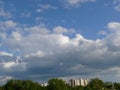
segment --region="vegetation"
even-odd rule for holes
[[[50,79],[48,82],[48,86],[42,86],[42,85],[37,83],[30,80],[10,80],[4,85],[0,87],[0,90],[120,90],[120,83],[119,83],[103,82],[103,81],[97,78],[91,79],[88,85],[84,87],[82,86],[80,86],[72,87],[66,84],[65,81],[61,80],[63,79],[53,78],[54,79]]]

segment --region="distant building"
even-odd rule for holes
[[[68,83],[68,85],[73,86],[71,87],[75,87],[75,80],[74,79],[70,79]]]
[[[84,85],[86,86],[90,83],[89,82],[86,78],[84,81]]]
[[[86,79],[81,79],[83,78],[79,79],[70,79],[68,83],[68,85],[73,86],[71,87],[80,86],[84,86],[88,85],[88,80]]]

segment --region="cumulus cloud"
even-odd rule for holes
[[[58,26],[54,28],[53,31],[54,33],[59,34],[63,33],[67,33],[69,31],[67,29],[60,26]]]
[[[53,30],[53,33],[58,34],[59,34],[72,33],[76,32],[75,31],[74,29],[70,29],[68,30],[65,28],[60,26],[56,26]]]
[[[26,68],[26,64],[23,62],[19,62],[19,60],[15,60],[17,61],[11,61],[5,62],[5,61],[0,63],[1,68],[4,70],[6,71],[4,72],[15,72],[24,71]]]
[[[21,35],[19,32],[12,32],[11,38],[15,40],[16,41],[20,41],[22,36]]]
[[[111,33],[106,35],[103,39],[91,40],[84,38],[81,34],[77,34],[72,38],[67,35],[67,34],[72,29],[68,29],[61,26],[57,26],[51,30],[47,28],[44,26],[38,26],[25,27],[19,26],[16,22],[16,25],[11,27],[13,28],[14,26],[14,31],[11,32],[9,36],[5,40],[3,45],[7,47],[14,55],[9,59],[4,56],[3,58],[2,54],[11,56],[9,54],[1,53],[1,57],[4,59],[0,63],[1,68],[0,71],[6,73],[11,73],[15,74],[13,76],[20,78],[19,74],[17,77],[16,72],[18,72],[24,74],[24,78],[27,78],[35,80],[40,79],[47,79],[51,77],[59,77],[74,76],[75,74],[80,75],[90,76],[103,75],[107,73],[108,70],[110,74],[111,72],[112,74],[111,70],[115,71],[116,75],[117,74],[119,73],[115,70],[118,70],[119,65],[120,51],[120,35],[119,31],[120,27],[120,23],[118,22],[112,22],[108,23],[108,25],[109,30],[110,29]],[[15,61],[17,59],[13,58],[16,54],[21,56],[20,60]],[[22,30],[20,29],[21,30],[16,29],[16,26],[20,28],[22,28]],[[35,78],[30,76],[39,76]],[[111,67],[116,67],[115,68],[111,69]],[[23,34],[23,30],[24,31],[25,34]],[[105,70],[104,72],[103,74],[103,70]],[[12,72],[7,72],[10,71]]]
[[[116,22],[111,22],[109,23],[108,24],[108,28],[112,30],[115,30],[116,33],[116,30],[120,31],[120,23]]]
[[[25,55],[26,58],[33,57],[44,57],[45,55],[45,53],[41,51],[37,51],[37,52]]]
[[[2,39],[6,39],[6,33],[4,32],[5,33],[0,33],[0,38]]]
[[[5,62],[1,63],[4,69],[8,71],[14,71],[16,69],[16,71],[22,68],[24,68],[24,66],[20,66],[22,65],[17,63],[19,62],[15,62],[11,61],[12,62]],[[17,67],[17,69],[15,68]]]
[[[0,21],[0,29],[4,31],[10,29],[14,29],[15,28],[17,24],[13,21],[12,20],[9,20],[5,21]]]

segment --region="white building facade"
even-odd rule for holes
[[[87,79],[81,79],[83,78],[79,79],[70,79],[68,83],[69,85],[73,87],[78,86],[87,86],[89,82]]]

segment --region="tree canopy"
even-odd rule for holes
[[[66,84],[64,80],[56,78],[51,78],[53,79],[48,80],[48,85],[46,86],[42,86],[41,84],[34,82],[30,80],[10,80],[4,85],[0,86],[0,90],[120,90],[120,83],[104,82],[98,78],[91,79],[88,85],[83,87],[84,86],[77,86],[73,87],[68,85],[69,84]]]
[[[66,87],[65,81],[61,80],[63,79],[54,78],[52,80],[51,78],[48,82],[48,89],[51,90],[66,90],[67,89],[67,85]]]

